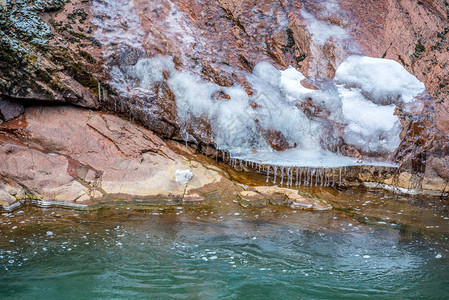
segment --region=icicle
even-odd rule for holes
[[[274,166],[274,178],[273,183],[276,183],[277,175],[277,166]]]
[[[294,174],[293,176],[294,170],[293,166],[290,172],[293,174],[290,176],[290,186],[293,186],[293,180]]]
[[[342,170],[340,166],[339,171],[339,186],[341,186],[341,182]]]
[[[280,184],[282,187],[284,176],[284,167],[281,167],[281,180]]]
[[[290,178],[290,185],[292,188],[293,184],[294,170],[293,166],[292,168],[291,166],[290,173],[291,173]]]
[[[324,169],[321,169],[320,174],[320,186],[323,186],[324,178]]]
[[[267,177],[266,181],[268,184],[269,180],[270,172],[270,168],[268,166],[266,173],[267,171]]]
[[[313,176],[312,178],[313,174],[313,170],[314,169],[310,168],[309,173],[309,186],[313,186]]]
[[[308,167],[307,170],[307,186],[310,186],[310,180],[311,172],[311,168]]]
[[[215,157],[217,163],[218,161],[218,149],[216,149],[215,152]]]
[[[313,186],[313,170],[311,167],[310,171],[309,186]]]
[[[307,174],[308,168],[306,167],[303,171],[304,177],[302,181],[304,186],[307,186]]]
[[[292,167],[289,167],[288,169],[289,177],[288,184],[291,188],[292,176]]]
[[[304,171],[304,186],[308,186],[308,173],[309,169],[307,166]]]
[[[296,177],[295,186],[298,186],[298,176],[299,178],[298,169],[300,168],[296,167],[295,166],[295,170],[296,174],[295,173]]]
[[[98,95],[99,103],[101,103],[101,86],[100,81],[97,80],[98,86]]]
[[[332,169],[332,185],[334,188],[335,184],[335,169]]]
[[[303,178],[301,178],[303,170],[300,166],[299,170],[300,174],[299,172],[299,181],[298,185],[301,186],[301,179]]]

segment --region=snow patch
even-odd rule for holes
[[[406,103],[413,101],[415,97],[424,92],[425,88],[424,84],[411,74],[400,64],[393,60],[354,55],[350,57],[338,67],[335,77],[335,81],[339,84],[346,86],[352,89],[358,88],[362,94],[371,101],[375,103],[384,105]]]
[[[255,66],[253,73],[242,73],[253,88],[254,94],[249,96],[241,86],[222,87],[211,82],[204,81],[200,77],[189,72],[176,70],[171,57],[156,57],[139,59],[135,65],[116,70],[124,80],[116,87],[122,87],[124,95],[149,93],[154,84],[164,80],[163,70],[169,78],[167,82],[174,94],[183,137],[188,141],[194,138],[186,131],[197,126],[196,120],[203,119],[209,122],[217,149],[229,151],[234,158],[277,165],[331,167],[359,164],[356,160],[332,153],[327,149],[335,149],[342,141],[370,153],[391,153],[399,144],[400,122],[394,114],[397,105],[403,104],[422,92],[422,84],[409,73],[401,78],[409,82],[396,88],[385,88],[382,80],[373,80],[374,76],[368,67],[360,71],[360,64],[352,62],[361,61],[376,62],[385,74],[389,73],[400,74],[408,72],[399,65],[383,59],[352,57],[337,70],[338,75],[335,80],[322,83],[319,90],[306,88],[301,83],[305,76],[292,67],[279,71],[267,62],[262,62]],[[282,153],[276,152],[267,144],[266,135],[270,130],[280,133],[288,144],[297,148]],[[396,94],[394,103],[385,104],[383,100]],[[216,95],[227,95],[226,100]],[[352,72],[351,67],[358,69]]]
[[[192,173],[190,169],[183,170],[179,169],[175,171],[175,176],[176,182],[177,182],[181,184],[187,184],[193,177],[193,171]]]
[[[343,103],[342,112],[347,125],[344,131],[345,142],[367,152],[391,152],[399,146],[400,141],[399,136],[401,129],[399,120],[395,113],[396,106],[409,103],[426,91],[424,84],[411,74],[401,65],[393,60],[358,56],[354,55],[350,57],[338,67],[334,81],[338,88]]]

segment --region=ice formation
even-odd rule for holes
[[[425,85],[409,73],[399,63],[392,60],[359,56],[351,56],[340,65],[336,72],[334,80],[338,87],[343,106],[342,112],[348,126],[344,129],[344,138],[347,143],[362,149],[367,152],[391,152],[399,146],[399,134],[401,130],[398,118],[394,114],[396,106],[412,102],[416,97],[425,92]]]
[[[394,114],[396,106],[409,102],[425,90],[423,84],[410,74],[399,64],[391,60],[352,56],[337,69],[335,80],[323,84],[319,90],[309,89],[301,85],[304,75],[291,67],[285,70],[278,70],[266,62],[258,63],[253,72],[244,74],[256,92],[250,97],[241,86],[222,87],[210,82],[203,81],[200,77],[186,71],[177,71],[170,57],[156,57],[140,59],[136,65],[128,67],[120,77],[131,79],[126,85],[131,88],[131,92],[142,92],[149,91],[154,83],[163,80],[163,69],[169,74],[168,84],[174,93],[180,121],[185,125],[194,126],[193,119],[206,119],[211,124],[216,148],[230,153],[235,158],[256,162],[263,161],[275,165],[326,167],[334,167],[358,164],[356,160],[332,153],[329,149],[335,149],[343,141],[368,153],[391,153],[399,144],[399,135],[401,128],[398,118]],[[263,133],[269,130],[274,130],[282,134],[290,146],[296,145],[295,149],[283,152],[277,152],[271,149]],[[229,99],[216,100],[213,95],[218,92],[229,94]],[[302,106],[306,104],[310,105],[311,113],[307,116]],[[249,102],[257,104],[255,108],[250,106]],[[185,139],[191,138],[185,131]]]
[[[425,91],[425,85],[406,70],[398,62],[387,59],[374,58],[354,55],[350,57],[338,67],[335,77],[336,82],[344,85],[351,86],[353,90],[358,89],[362,92],[365,97],[374,103],[383,105],[407,103],[413,101],[416,96]]]
[[[329,65],[338,66],[350,54],[360,53],[358,46],[350,34],[350,30],[347,25],[350,23],[347,19],[347,14],[341,9],[337,0],[329,0],[325,1],[313,1],[313,8],[308,10],[306,4],[301,10],[301,14],[303,18],[311,37],[310,42],[310,50],[312,59],[310,61],[310,69],[308,70],[309,76],[316,78],[325,77],[330,72]],[[332,58],[326,52],[326,44],[332,45]],[[339,24],[334,23],[329,20],[338,20]]]
[[[110,13],[111,19],[99,19],[95,21],[98,26],[97,36],[102,43],[122,44],[131,47],[139,53],[137,63],[114,65],[110,69],[111,84],[125,98],[150,93],[154,84],[167,79],[168,86],[174,92],[181,134],[186,141],[198,142],[188,133],[188,129],[197,127],[196,120],[206,120],[210,125],[216,149],[222,151],[224,160],[234,165],[249,164],[275,178],[281,174],[287,174],[287,182],[312,185],[311,178],[315,179],[314,184],[328,184],[341,181],[341,168],[345,166],[357,166],[363,164],[376,164],[392,166],[388,163],[363,162],[338,154],[338,147],[345,143],[366,154],[381,155],[389,154],[398,147],[401,125],[395,113],[396,108],[413,102],[425,89],[423,83],[410,74],[398,62],[349,54],[357,52],[357,47],[351,44],[347,28],[324,22],[332,13],[339,13],[338,1],[328,1],[322,5],[319,17],[305,10],[301,11],[312,37],[311,52],[317,64],[309,71],[313,78],[319,78],[325,70],[320,64],[327,62],[322,51],[323,45],[331,40],[336,44],[335,76],[334,80],[316,80],[318,89],[309,89],[300,83],[306,77],[292,66],[280,71],[268,62],[259,62],[251,73],[225,66],[230,71],[247,79],[255,93],[248,95],[238,83],[230,87],[224,87],[205,80],[193,72],[176,69],[171,56],[146,56],[142,41],[153,38],[145,35],[139,22],[138,13],[130,0],[119,0],[116,6],[107,2],[95,2],[94,10],[99,14]],[[202,44],[176,7],[170,2],[168,16],[166,20],[168,31],[180,42],[181,51],[195,42]],[[269,132],[277,132],[292,149],[281,152],[273,150],[267,137]],[[122,31],[108,30],[123,18],[127,24]],[[144,109],[149,115],[155,113],[150,102]],[[225,99],[216,99],[217,94],[226,94]]]

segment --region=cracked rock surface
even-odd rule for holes
[[[95,201],[131,200],[178,204],[193,199],[205,199],[208,190],[212,190],[219,185],[231,185],[230,181],[223,176],[221,169],[204,166],[201,161],[195,161],[193,152],[182,145],[170,146],[150,131],[142,127],[116,116],[67,106],[54,106],[52,107],[29,107],[23,116],[1,124],[0,143],[0,205],[7,207],[20,200],[62,201],[67,203],[89,204]],[[179,169],[190,169],[194,175],[188,183],[182,184],[175,181],[175,172]],[[190,153],[189,157],[182,154]]]

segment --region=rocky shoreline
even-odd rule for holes
[[[427,92],[420,100],[423,108],[412,113],[397,105],[394,115],[401,122],[400,144],[396,151],[378,158],[393,160],[400,168],[358,167],[349,169],[342,185],[386,189],[413,195],[447,197],[449,190],[448,54],[449,6],[441,1],[358,1],[346,0],[331,9],[317,1],[304,1],[300,3],[247,1],[244,5],[235,1],[213,1],[201,4],[195,1],[166,2],[122,1],[120,5],[114,2],[88,1],[33,0],[0,2],[0,207],[11,208],[22,202],[57,203],[71,205],[92,205],[99,202],[140,201],[147,203],[200,203],[214,197],[240,199],[239,192],[254,193],[254,186],[264,186],[266,181],[245,182],[248,188],[241,187],[241,175],[217,158],[211,120],[200,118],[180,119],[176,90],[172,84],[175,76],[187,72],[202,82],[214,84],[217,90],[206,100],[224,104],[231,99],[230,88],[240,87],[244,97],[257,96],[257,87],[248,81],[257,64],[264,62],[281,71],[291,66],[306,77],[300,81],[302,87],[315,91],[323,90],[320,84],[334,78],[338,66],[351,54],[395,60],[424,84]],[[279,152],[297,145],[288,143],[280,130],[259,128],[268,145]],[[309,98],[297,104],[295,108],[316,121],[329,120],[329,113]],[[347,143],[337,131],[338,148],[343,155],[359,158],[364,156],[363,150]],[[151,58],[159,58],[159,75],[146,76],[153,67],[138,69]],[[330,30],[322,41],[314,40],[313,23]],[[260,106],[248,97],[248,104],[254,113]],[[178,142],[190,139],[192,148]],[[346,34],[332,36],[332,28]],[[259,170],[243,168],[252,174]],[[342,124],[333,124],[340,132]]]
[[[254,206],[271,204],[289,206],[299,209],[321,210],[331,208],[319,200],[301,195],[301,190],[267,186],[263,176],[249,170],[235,171],[224,163],[198,153],[193,149],[175,141],[162,139],[144,127],[111,114],[68,106],[33,106],[26,109],[24,114],[0,125],[0,205],[3,210],[10,210],[27,203],[42,206],[61,206],[78,209],[93,209],[107,205],[131,204],[152,206],[189,205],[208,202],[213,199],[227,199],[239,201],[244,205]],[[348,171],[344,181],[344,186],[367,184],[371,187],[395,186],[400,193],[439,196],[447,195],[447,183],[430,178],[426,182],[433,183],[427,185],[428,189],[411,189],[413,177],[404,172],[400,173],[393,168],[366,167]],[[261,178],[247,182],[237,177],[247,172]]]

